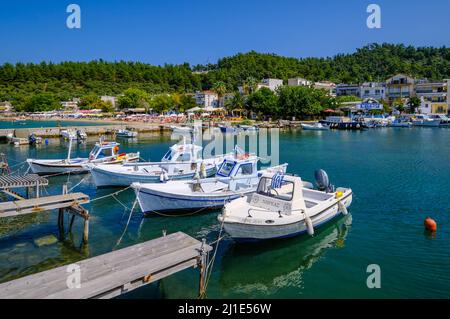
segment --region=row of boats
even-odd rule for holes
[[[389,127],[405,128],[414,126],[421,127],[450,127],[450,120],[447,116],[438,114],[430,115],[419,114],[414,116],[392,117],[380,119],[375,118],[369,119],[358,118],[350,121],[343,121],[342,119],[336,120],[325,120],[313,123],[302,123],[301,125],[303,130],[316,131],[324,131],[332,129],[347,130],[361,130],[370,128]]]
[[[322,170],[316,171],[316,185],[304,181],[298,176],[287,174],[288,163],[258,170],[259,157],[255,154],[246,153],[237,146],[232,152],[203,159],[201,146],[189,144],[184,141],[171,146],[160,162],[140,162],[140,153],[121,153],[119,143],[98,141],[87,158],[70,158],[71,142],[69,144],[69,153],[67,159],[51,160],[28,159],[28,164],[33,172],[38,174],[91,173],[96,187],[130,187],[134,190],[141,210],[144,214],[198,212],[205,210],[223,209],[218,219],[225,230],[233,239],[240,241],[250,241],[290,237],[305,233],[313,235],[316,228],[342,214],[348,214],[347,208],[352,204],[352,190],[348,188],[335,188],[330,182],[327,174]]]

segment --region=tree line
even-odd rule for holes
[[[370,81],[384,81],[389,77],[398,73],[404,73],[417,78],[427,78],[431,80],[440,80],[450,77],[450,48],[418,47],[388,44],[370,44],[351,54],[339,54],[333,57],[323,58],[294,58],[284,57],[273,54],[263,54],[252,51],[221,59],[214,64],[192,66],[188,64],[155,66],[143,63],[122,61],[108,62],[102,60],[87,62],[64,62],[56,64],[43,62],[39,64],[25,63],[11,64],[7,63],[0,66],[0,101],[9,100],[17,110],[41,109],[46,110],[57,107],[54,101],[70,100],[71,98],[98,95],[120,95],[130,89],[145,92],[146,98],[141,100],[141,106],[148,104],[150,108],[164,109],[168,106],[182,107],[183,103],[191,106],[192,100],[184,97],[184,103],[179,102],[180,98],[200,90],[212,89],[219,83],[220,92],[233,92],[240,84],[249,87],[263,78],[279,78],[287,81],[288,78],[299,76],[313,81],[328,80],[338,83],[360,83]],[[167,94],[171,96],[171,101],[167,98]],[[101,105],[105,110],[108,106]]]

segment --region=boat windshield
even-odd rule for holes
[[[277,174],[272,178],[265,177],[261,178],[258,188],[257,193],[261,195],[273,198],[287,201],[291,201],[293,199],[294,189],[294,183],[290,181],[284,181],[282,175]]]
[[[217,174],[219,176],[225,177],[229,177],[235,165],[235,162],[225,161],[221,166]]]
[[[99,148],[97,145],[92,149],[92,150],[90,154],[91,155],[95,156],[98,152]]]
[[[172,150],[170,150],[164,155],[163,160],[170,161],[172,160]]]

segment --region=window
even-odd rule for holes
[[[276,187],[273,178],[262,177],[260,181],[258,188],[257,193],[261,195],[287,201],[291,201],[293,199],[294,189],[294,183],[289,181],[281,181],[281,187]]]
[[[234,162],[230,162],[226,161],[221,166],[217,174],[218,175],[224,177],[229,177],[233,168],[234,168],[235,164]]]
[[[241,175],[245,176],[248,175],[252,175],[253,173],[253,164],[249,163],[240,165],[238,170],[237,175]]]
[[[163,159],[168,161],[172,160],[172,151],[170,150],[164,155]]]
[[[191,156],[190,153],[185,153],[181,154],[178,158],[178,161],[185,162],[189,162],[191,160]]]
[[[112,149],[110,148],[106,149],[101,150],[101,151],[98,157],[101,158],[107,157],[111,157],[113,155],[112,153]]]

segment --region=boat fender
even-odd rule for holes
[[[164,177],[164,172],[161,172],[160,177],[159,179],[161,183],[164,183],[165,178]]]
[[[305,222],[308,234],[311,236],[313,236],[315,232],[311,218],[305,214]]]
[[[200,166],[200,174],[202,178],[206,178],[207,176],[206,165],[202,162]]]
[[[347,216],[348,215],[348,211],[346,206],[343,202],[339,201],[341,202],[338,202],[338,206],[340,211],[341,211],[344,216]]]

